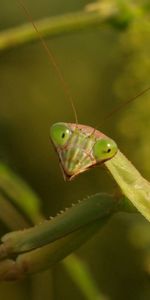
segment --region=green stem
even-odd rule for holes
[[[50,37],[57,36],[63,34],[70,33],[89,28],[101,25],[109,22],[113,17],[114,19],[114,14],[117,15],[116,10],[110,9],[104,12],[99,10],[97,11],[80,11],[78,12],[65,14],[61,16],[51,17],[40,20],[36,22],[36,26],[43,37]],[[40,39],[32,24],[25,24],[20,26],[10,29],[4,31],[0,33],[0,50],[8,49],[26,43]]]
[[[85,296],[87,300],[107,300],[108,298],[101,294],[92,276],[90,271],[88,267],[85,262],[76,256],[77,255],[72,254],[63,260],[63,265],[64,263],[65,267],[73,281],[80,287],[80,289]]]
[[[1,193],[1,190],[0,192],[0,219],[7,227],[12,229],[13,230],[17,230],[18,228],[22,229],[28,227],[30,226],[22,214],[17,211],[13,204],[9,202],[9,200],[4,197]]]
[[[37,195],[33,191],[22,179],[13,172],[5,165],[1,163],[0,164],[0,197],[1,204],[3,203],[3,208],[4,206],[4,200],[5,198],[5,210],[8,209],[7,213],[3,214],[3,219],[4,223],[8,223],[12,225],[11,229],[13,228],[14,230],[17,226],[17,222],[15,228],[14,228],[15,222],[13,225],[12,223],[13,219],[17,218],[16,215],[18,211],[18,217],[22,215],[22,218],[26,219],[26,227],[25,225],[25,224],[22,219],[22,226],[27,228],[27,225],[34,224],[38,222],[43,219],[40,210],[40,200]],[[9,220],[8,215],[9,215],[8,210],[12,211],[12,207],[17,210],[13,218],[11,215],[11,220]],[[2,215],[2,206],[0,216]],[[20,222],[20,226],[18,227],[22,228]],[[8,205],[6,205],[7,202]],[[3,197],[3,201],[2,200]]]

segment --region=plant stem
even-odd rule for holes
[[[36,22],[36,26],[38,30],[43,37],[50,37],[57,36],[63,34],[70,33],[85,29],[90,27],[90,28],[101,25],[108,22],[117,15],[116,10],[109,9],[104,11],[105,10],[89,11],[84,10],[78,12],[65,14],[60,16],[45,18]],[[32,24],[28,23],[9,29],[5,30],[0,33],[0,50],[4,50],[40,39]]]

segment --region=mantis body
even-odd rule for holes
[[[124,206],[124,204],[127,200],[131,201],[137,210],[142,213],[145,218],[150,222],[150,183],[145,179],[141,175],[132,164],[120,151],[117,145],[113,140],[94,128],[76,123],[64,123],[62,122],[53,124],[50,130],[50,138],[58,155],[63,174],[65,179],[70,180],[79,174],[94,166],[104,164],[116,181],[125,197],[122,197],[119,201],[112,196],[104,194],[93,195],[62,213],[52,220],[47,221],[23,231],[16,231],[5,235],[0,246],[0,278],[8,280],[17,279],[49,267],[77,248],[102,227],[113,214],[118,211],[126,211],[131,212],[136,211],[130,205]]]
[[[0,276],[2,279],[9,280],[21,278],[27,274],[31,274],[49,267],[67,255],[78,247],[104,225],[107,221],[115,212],[120,211],[134,212],[134,209],[125,205],[126,199],[123,198],[119,201],[114,199],[114,197],[104,194],[99,194],[88,198],[67,210],[56,217],[52,220],[44,222],[31,228],[22,231],[18,231],[6,234],[2,239],[2,243],[0,247],[0,255],[1,259],[0,270]],[[145,180],[137,170],[119,150],[115,142],[98,131],[90,127],[81,125],[62,123],[55,123],[51,129],[51,139],[58,153],[64,176],[67,179],[71,178],[93,166],[103,162],[118,183],[123,193],[146,218],[150,221],[150,186],[149,182]],[[16,256],[16,259],[11,259],[12,255]],[[80,147],[77,146],[79,141]]]
[[[52,126],[51,131],[51,138],[57,151],[65,179],[71,179],[80,173],[85,171],[90,168],[99,164],[104,163],[120,187],[125,196],[130,199],[130,200],[141,213],[150,221],[150,183],[140,175],[140,174],[132,164],[121,152],[118,148],[116,143],[101,132],[94,129],[88,126],[82,125],[71,124],[61,123],[57,123]]]

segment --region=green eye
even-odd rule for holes
[[[58,145],[62,146],[65,145],[69,138],[71,132],[69,128],[63,123],[56,123],[52,125],[50,129],[50,136],[53,142]]]
[[[97,140],[97,141],[94,146],[93,149],[93,153],[95,157],[96,160],[101,161],[107,160],[112,158],[116,153],[118,149],[117,145],[116,144],[113,140],[109,139],[104,138],[106,139],[101,139]]]

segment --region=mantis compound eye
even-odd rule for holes
[[[111,139],[107,138],[103,138],[98,140],[97,140],[93,147],[93,154],[96,160],[99,161],[105,161],[112,158],[117,152],[118,148],[116,143]]]
[[[52,125],[50,129],[50,136],[54,144],[58,145],[59,146],[64,146],[68,140],[70,136],[71,132],[69,128],[63,123],[56,123]]]

